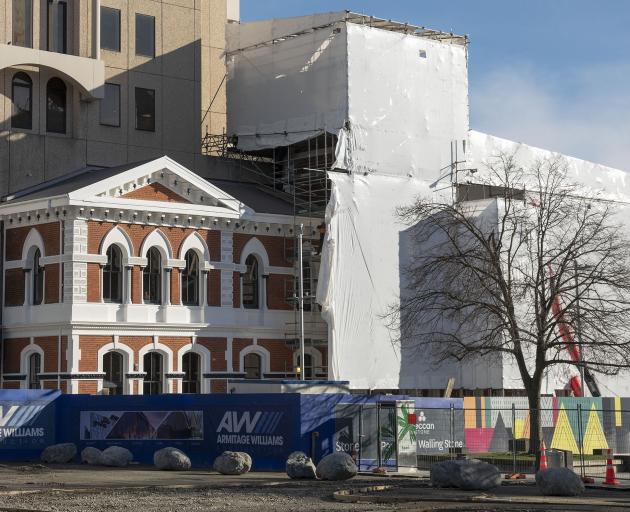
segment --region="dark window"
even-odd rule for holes
[[[139,55],[153,57],[155,56],[155,18],[152,16],[136,13],[136,54]]]
[[[107,352],[103,357],[103,370],[105,374],[103,382],[103,388],[108,390],[108,395],[119,395],[123,394],[123,355],[117,352]]]
[[[13,128],[32,129],[32,80],[26,73],[20,72],[14,75],[12,82],[12,110],[11,125]]]
[[[47,19],[48,27],[48,50],[60,53],[67,53],[67,4],[65,0],[48,0],[48,15]]]
[[[118,84],[106,83],[104,90],[104,98],[100,100],[100,106],[99,110],[100,124],[109,126],[120,127],[120,85]]]
[[[143,298],[145,303],[154,304],[161,304],[161,284],[162,279],[161,256],[157,248],[151,247],[147,253],[147,264],[143,270]]]
[[[155,131],[155,91],[156,90],[136,87],[135,90],[136,114],[136,129],[147,131]]]
[[[13,0],[12,9],[12,45],[32,48],[32,0]]]
[[[100,25],[100,48],[118,52],[120,51],[120,19],[121,17],[120,10],[108,7],[101,6]]]
[[[262,359],[260,355],[252,352],[245,355],[244,358],[244,364],[245,378],[250,379],[261,379],[261,369]]]
[[[193,306],[199,305],[199,259],[195,251],[189,250],[185,256],[186,266],[183,271],[181,284],[182,292],[182,302],[184,305]]]
[[[163,376],[162,371],[162,355],[156,352],[150,352],[145,355],[143,360],[145,376],[144,378],[143,391],[144,395],[153,395],[162,393],[162,380]]]
[[[120,248],[115,245],[111,245],[107,250],[107,262],[103,269],[103,300],[107,302],[122,303],[122,283],[123,279],[122,254]]]
[[[46,95],[46,128],[47,132],[58,133],[66,133],[66,84],[60,79],[55,77],[50,79],[47,84]]]
[[[183,393],[200,393],[200,367],[201,359],[199,354],[192,352],[188,352],[183,355],[182,364],[184,376],[183,381],[183,387],[182,389]]]
[[[301,369],[301,372],[304,372],[305,379],[312,379],[314,376],[313,358],[311,354],[305,353],[304,360],[305,358],[305,364],[302,368],[301,362],[301,358],[302,357],[298,356],[297,361],[298,365]]]
[[[257,258],[253,255],[249,255],[246,260],[246,271],[243,275],[242,289],[243,295],[243,307],[249,309],[259,309],[259,294],[260,290],[259,279],[259,264]]]
[[[33,305],[39,305],[43,302],[44,288],[44,267],[40,263],[41,257],[41,253],[39,249],[35,249],[33,257],[33,266],[32,270],[33,282]]]
[[[39,373],[41,372],[41,355],[37,353],[34,353],[29,356],[28,365],[28,385],[29,389],[39,389],[40,387]]]

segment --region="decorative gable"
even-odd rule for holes
[[[191,202],[160,183],[151,183],[142,187],[121,195],[121,198],[135,199],[166,202],[185,203],[189,203]]]

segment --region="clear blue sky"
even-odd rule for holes
[[[392,0],[388,1],[282,0],[241,0],[241,21],[293,16],[346,9],[393,20],[407,22],[470,36],[469,59],[469,81],[472,128],[621,168],[630,171],[630,0]]]

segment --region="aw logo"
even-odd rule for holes
[[[269,412],[257,411],[253,414],[248,411],[240,413],[236,411],[226,411],[217,429],[218,433],[222,432],[256,434],[270,434],[274,432],[284,414],[281,412]]]
[[[24,438],[43,437],[45,433],[43,427],[34,427],[30,426],[39,415],[42,410],[46,406],[42,405],[0,405],[0,440]]]
[[[232,445],[284,446],[284,435],[275,435],[278,427],[284,415],[284,412],[260,411],[251,412],[249,411],[226,411],[223,416],[217,428],[217,444]]]

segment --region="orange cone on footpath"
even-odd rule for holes
[[[609,447],[608,454],[606,472],[606,476],[604,484],[609,485],[617,485],[620,483],[616,478],[615,471],[612,459],[612,451]]]
[[[541,454],[540,459],[539,470],[544,470],[548,468],[547,463],[546,450],[544,440],[541,443]]]

